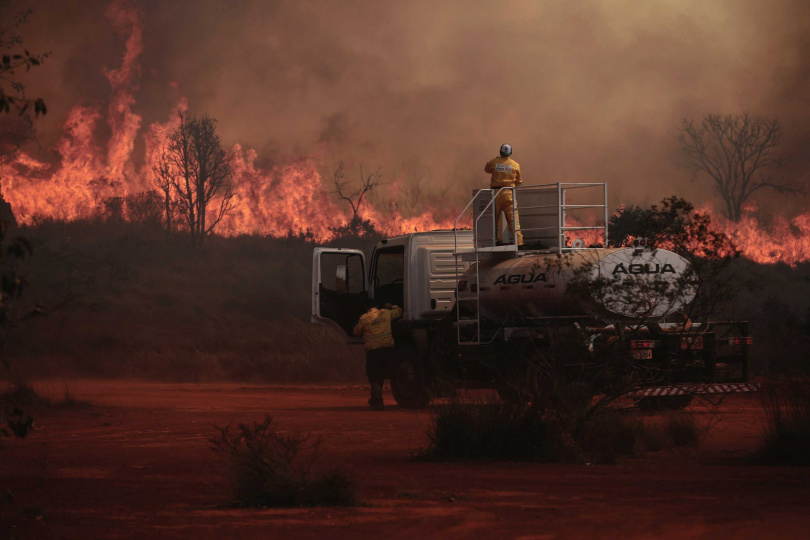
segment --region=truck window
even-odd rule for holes
[[[350,294],[357,294],[365,291],[364,278],[364,271],[361,257],[357,255],[349,255],[326,253],[321,256],[321,273],[323,286],[326,290],[333,291],[339,290],[336,280],[336,273],[337,267],[341,265],[347,267],[347,272],[344,292]]]
[[[374,291],[374,299],[381,304],[390,303],[402,307],[404,303],[404,246],[398,246],[389,248],[380,249],[376,251],[373,263],[373,272],[372,284]]]
[[[366,310],[366,304],[368,296],[364,281],[364,272],[362,256],[356,254],[324,253],[320,257],[321,282],[319,284],[319,293],[320,313],[323,318],[335,321],[349,336],[358,319]],[[339,279],[337,269],[342,266],[346,268],[344,279]]]

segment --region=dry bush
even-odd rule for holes
[[[321,474],[313,474],[313,466],[320,456],[321,439],[295,433],[287,434],[279,432],[269,414],[261,422],[241,423],[235,428],[230,425],[223,427],[215,426],[219,434],[210,439],[213,450],[228,459],[231,470],[233,491],[230,502],[235,506],[242,507],[340,506],[354,506],[357,502],[355,482],[337,469]]]
[[[485,460],[492,459],[526,461],[572,461],[576,459],[575,447],[568,443],[562,430],[544,417],[541,409],[526,403],[501,401],[492,399],[469,402],[454,400],[435,409],[428,434],[429,444],[418,457],[429,460]]]
[[[31,386],[18,381],[0,394],[0,438],[10,437],[25,438],[33,428],[33,418],[26,412],[32,407],[42,405],[42,398],[38,396]]]
[[[774,465],[810,465],[810,380],[805,377],[763,386],[761,396],[766,415],[765,434],[765,445],[758,451],[757,462]]]
[[[589,456],[591,462],[607,464],[614,463],[619,456],[636,457],[652,452],[658,452],[674,448],[697,446],[703,431],[692,415],[682,412],[672,412],[659,416],[651,416],[640,414],[635,411],[619,411],[613,410],[596,416],[588,421],[579,435],[578,440],[585,455]]]
[[[47,409],[71,409],[91,407],[89,403],[76,399],[66,382],[63,399],[55,400],[39,395],[33,387],[22,379],[17,379],[0,393],[0,437],[14,436],[23,439],[34,427],[34,421],[30,413],[37,412]]]
[[[429,444],[417,458],[431,460],[503,460],[578,463],[614,463],[620,456],[637,456],[673,448],[697,445],[702,430],[692,416],[686,413],[671,413],[661,416],[648,416],[634,411],[606,410],[587,418],[573,420],[571,416],[551,413],[529,403],[507,403],[495,400],[479,400],[470,402],[454,401],[436,408],[428,434]]]

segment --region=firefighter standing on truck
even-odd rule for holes
[[[495,190],[505,187],[514,187],[522,185],[522,181],[519,164],[511,159],[512,147],[508,144],[503,144],[500,148],[500,156],[489,161],[484,168],[485,172],[491,174],[490,187]],[[506,220],[513,239],[517,238],[517,246],[523,246],[523,240],[516,208],[513,215],[513,194],[511,189],[501,190],[497,196],[495,203],[496,238],[499,244],[502,242],[502,234],[500,216],[502,211],[505,215]]]
[[[394,345],[391,327],[391,322],[403,316],[403,309],[386,303],[383,310],[373,305],[365,314],[360,317],[359,321],[353,330],[354,336],[362,336],[366,353],[366,370],[371,390],[371,396],[368,402],[370,407],[375,410],[384,410],[382,389],[385,377],[387,362]]]

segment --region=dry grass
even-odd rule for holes
[[[761,396],[766,415],[765,434],[765,443],[758,453],[757,458],[758,463],[774,465],[795,465],[806,466],[810,465],[810,382],[805,378],[763,386]]]

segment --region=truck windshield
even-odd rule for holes
[[[374,273],[373,277],[374,297],[377,302],[381,304],[389,303],[403,307],[404,291],[403,285],[404,279],[404,245],[377,250],[374,261]]]

